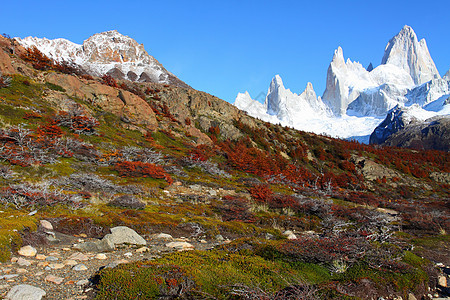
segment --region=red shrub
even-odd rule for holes
[[[224,196],[223,199],[223,205],[219,205],[214,208],[219,212],[222,217],[222,221],[237,221],[249,223],[255,222],[256,218],[252,213],[248,211],[249,206],[246,200],[241,198],[230,196]]]
[[[125,161],[115,164],[114,168],[119,174],[119,176],[124,177],[149,177],[157,179],[164,179],[170,184],[174,183],[169,174],[166,173],[164,169],[160,166],[150,163]]]
[[[202,144],[201,144],[192,149],[189,153],[194,160],[206,161],[210,158],[215,155],[214,149],[206,145]]]
[[[249,189],[249,193],[250,193],[253,200],[260,203],[267,203],[271,202],[273,196],[273,192],[269,187],[268,185],[263,184],[259,184]]]
[[[34,46],[26,49],[24,54],[21,55],[21,58],[26,61],[31,62],[31,63],[35,69],[40,70],[48,70],[53,68],[53,61],[41,52]]]
[[[118,86],[118,85],[115,79],[111,76],[107,74],[106,74],[101,77],[103,85],[104,84],[113,87],[117,88]]]

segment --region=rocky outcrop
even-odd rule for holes
[[[440,78],[439,73],[429,53],[425,39],[419,41],[415,33],[411,27],[405,25],[401,31],[389,41],[385,49],[384,55],[380,64],[391,64],[403,69],[409,73],[413,79],[415,84],[419,85],[436,78]]]
[[[193,136],[198,136],[199,140],[203,140],[206,144],[210,141],[209,137],[200,134],[194,127],[204,132],[208,132],[209,128],[213,126],[219,127],[221,136],[225,138],[236,139],[243,135],[234,125],[235,121],[240,120],[251,126],[256,126],[255,120],[249,117],[233,105],[216,97],[209,94],[191,89],[175,88],[163,88],[158,95],[163,103],[167,104],[173,116],[183,124],[188,117],[192,123],[187,129]]]
[[[374,131],[371,135],[369,140],[370,144],[383,144],[388,138],[388,137],[404,128],[407,122],[412,122],[410,121],[416,122],[417,120],[413,118],[412,120],[409,118],[405,119],[405,110],[400,107],[401,106],[397,106],[389,111],[385,119],[381,124],[376,127]]]
[[[132,123],[146,126],[150,129],[157,127],[157,121],[154,113],[149,104],[139,97],[129,92],[101,84],[95,81],[90,81],[82,80],[74,76],[50,72],[45,78],[46,81],[63,87],[68,95],[83,99],[105,110],[128,120]]]
[[[0,36],[0,73],[9,74],[15,73],[15,70],[12,65],[10,56],[8,55],[12,53],[9,51],[7,51],[11,49],[11,44],[10,40],[2,36]]]
[[[448,151],[450,150],[450,116],[438,116],[423,120],[418,119],[412,116],[407,109],[397,106],[389,112],[386,118],[374,131],[370,137],[370,144],[379,144],[398,147],[404,147],[408,148],[429,150],[430,149]]]
[[[435,150],[450,151],[450,116],[444,116],[440,117],[435,117],[419,123],[417,124],[412,124],[393,134],[387,138],[384,144],[389,146],[402,147],[423,150]]]

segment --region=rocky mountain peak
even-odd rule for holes
[[[343,49],[339,46],[335,51],[333,56],[331,64],[335,65],[336,66],[345,65],[345,61],[343,53]]]
[[[386,46],[384,55],[380,64],[391,64],[403,69],[409,73],[413,79],[415,84],[422,84],[435,78],[440,78],[439,73],[429,53],[425,39],[418,41],[417,36],[412,28],[406,25],[405,25],[400,32],[391,39]]]
[[[148,54],[144,48],[143,44],[140,44],[133,39],[120,33],[116,29],[104,32],[95,34],[84,41],[82,45],[76,44],[65,39],[57,39],[51,40],[44,38],[29,37],[22,39],[16,37],[17,42],[26,48],[35,46],[43,53],[49,57],[57,61],[64,61],[78,66],[93,76],[100,76],[108,74],[118,79],[124,79],[141,82],[151,82],[177,85],[183,87],[190,87],[180,80],[174,75],[168,71],[152,56]]]
[[[121,34],[116,30],[95,34],[83,42],[82,47],[89,61],[94,62],[108,63],[115,62],[119,63],[128,62],[144,61],[147,63],[153,62],[154,58],[149,55],[145,50],[142,44],[140,45],[133,39],[127,36]]]

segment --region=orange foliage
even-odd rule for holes
[[[114,166],[114,170],[118,172],[120,177],[149,177],[157,179],[165,179],[169,184],[173,184],[173,180],[170,175],[166,173],[162,167],[151,163],[147,163],[136,161],[138,162],[128,161],[123,161],[118,163]]]

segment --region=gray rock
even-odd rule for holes
[[[103,238],[102,240],[98,240],[94,242],[86,242],[78,244],[75,244],[73,248],[74,248],[81,251],[88,252],[107,252],[115,250],[115,246],[111,239],[107,239]]]
[[[146,245],[147,243],[144,238],[143,238],[133,230],[127,227],[123,226],[119,226],[117,227],[111,228],[111,234],[106,235],[103,239],[102,241],[106,241],[115,245],[125,244],[142,245]]]
[[[58,261],[58,258],[53,256],[49,256],[44,259],[47,261]]]
[[[4,275],[0,276],[0,279],[4,279],[6,280],[14,278],[20,276],[17,274],[6,274],[8,275]]]
[[[119,264],[116,262],[112,262],[108,264],[104,267],[107,268],[114,268],[118,266]]]
[[[174,238],[169,234],[161,233],[155,236],[156,239],[168,240],[172,240]]]
[[[46,295],[46,293],[43,289],[39,288],[26,284],[21,284],[13,287],[7,294],[5,299],[12,300],[38,300],[42,299],[42,297]]]
[[[51,235],[47,235],[46,238],[47,241],[52,244],[57,244],[61,241],[60,240]]]
[[[76,285],[79,286],[87,285],[89,282],[89,280],[85,279],[81,280],[80,280],[76,282]]]
[[[30,266],[31,264],[31,262],[27,260],[20,257],[17,261],[17,264],[21,266]]]

